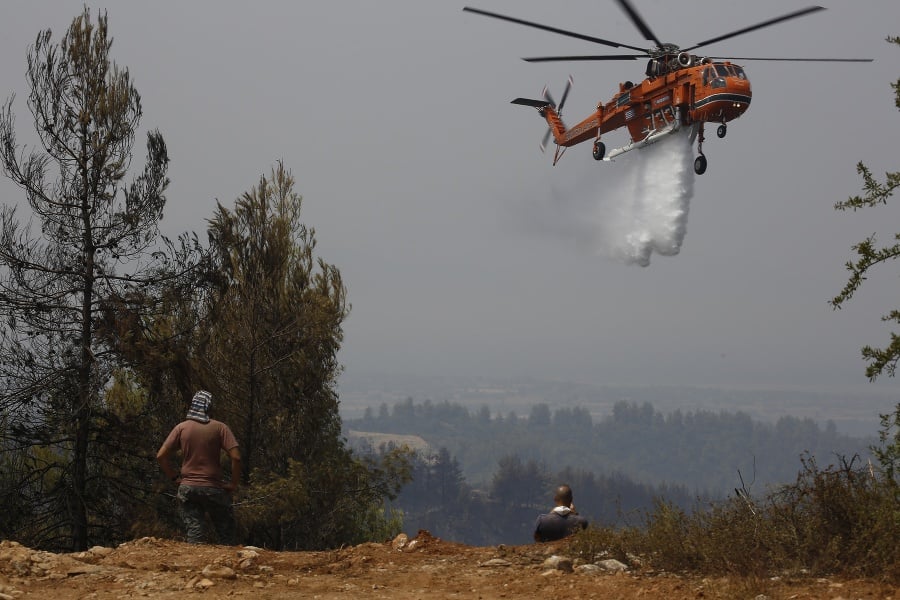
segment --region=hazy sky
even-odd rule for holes
[[[900,33],[900,4],[895,0],[835,1],[828,10],[707,47],[710,55],[872,57],[872,64],[744,63],[753,87],[753,104],[722,141],[707,131],[708,172],[695,179],[683,244],[677,256],[653,256],[648,267],[627,265],[583,242],[598,206],[615,206],[624,173],[643,157],[637,151],[612,163],[595,163],[588,144],[571,148],[557,167],[537,147],[545,128],[532,109],[509,104],[514,96],[538,96],[544,83],[559,92],[570,73],[576,82],[564,112],[570,124],[587,116],[598,101],[607,102],[621,81],[642,79],[644,62],[527,64],[519,57],[552,54],[593,54],[616,50],[462,12],[463,3],[382,0],[377,2],[116,2],[88,7],[108,9],[115,62],[128,67],[144,102],[142,129],[159,128],[167,143],[172,164],[164,229],[170,236],[189,229],[203,234],[217,199],[228,206],[282,158],[304,198],[304,221],[317,230],[319,256],[341,268],[353,305],[340,358],[348,374],[391,373],[545,378],[616,384],[782,386],[865,385],[860,346],[887,344],[889,330],[878,318],[900,303],[896,265],[882,269],[844,310],[835,313],[826,302],[842,288],[851,245],[877,231],[886,243],[900,227],[896,205],[854,214],[836,213],[831,206],[861,189],[855,166],[861,159],[879,175],[900,168],[900,119],[889,83],[897,79],[900,50],[883,39]],[[716,0],[634,1],[658,37],[685,46],[807,6],[804,2]],[[0,29],[0,98],[14,92],[19,141],[33,143],[25,77],[26,52],[40,30],[50,27],[57,42],[83,2],[3,2]],[[481,8],[642,47],[646,42],[613,1],[599,0],[547,3],[534,0],[464,0]],[[1,201],[19,203],[21,193],[6,180],[0,182]],[[145,160],[143,132],[134,164]]]

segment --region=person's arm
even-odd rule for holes
[[[173,469],[171,462],[172,449],[164,444],[159,449],[157,455],[157,461],[164,473],[167,479],[172,481],[176,481],[180,478],[180,474]]]
[[[242,464],[241,466],[241,458],[239,448],[236,446],[227,451],[228,454],[231,460],[231,481],[223,486],[224,489],[228,491],[234,491],[238,488],[240,481]]]

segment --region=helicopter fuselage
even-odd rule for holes
[[[626,127],[633,142],[639,142],[679,118],[683,124],[711,122],[724,124],[741,116],[749,106],[752,96],[750,83],[743,68],[729,62],[704,62],[677,69],[655,77],[648,77],[636,85],[627,82],[620,85],[620,90],[607,104],[600,103],[592,115],[570,128],[566,128],[551,105],[541,109],[551,128],[557,145],[566,147],[576,145],[585,141],[599,139],[602,134],[621,128]]]

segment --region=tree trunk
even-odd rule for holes
[[[83,271],[83,285],[81,303],[81,353],[78,371],[78,403],[75,413],[75,444],[73,458],[73,483],[74,491],[73,537],[72,542],[74,551],[83,551],[88,549],[88,526],[87,483],[88,455],[90,438],[92,397],[91,374],[93,364],[92,341],[92,314],[94,279],[94,242],[92,234],[92,221],[91,198],[97,196],[97,190],[92,188],[88,168],[84,165],[81,169],[82,188],[81,205],[82,249],[84,262]],[[81,142],[82,164],[87,165],[89,154],[87,125],[83,122],[82,127]]]
[[[86,404],[82,404],[77,410],[75,419],[76,423],[73,465],[72,522],[72,551],[79,551],[88,550],[88,522],[86,498],[87,479],[88,450],[90,431],[90,410]]]
[[[242,462],[242,484],[246,486],[250,484],[250,475],[255,444],[255,427],[257,395],[256,370],[256,365],[255,354],[251,352],[249,363],[249,398],[247,399],[248,415],[246,423],[244,449],[241,454]]]

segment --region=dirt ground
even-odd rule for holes
[[[897,587],[875,581],[804,578],[739,579],[690,577],[628,569],[614,563],[598,566],[567,560],[567,543],[518,546],[472,547],[443,541],[423,531],[414,537],[320,552],[277,552],[253,547],[199,546],[154,538],[143,538],[112,548],[96,547],[81,553],[56,554],[32,550],[11,541],[0,542],[0,600],[13,598],[78,599],[217,597],[246,597],[255,600],[297,598],[327,599],[388,598],[394,600],[445,598],[493,600],[504,598],[536,598],[677,600],[681,599],[816,600],[900,599]]]

